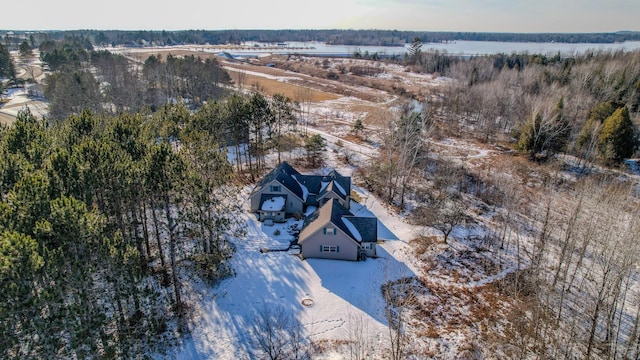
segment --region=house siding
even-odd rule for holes
[[[362,243],[363,251],[366,253],[367,257],[374,257],[377,255],[376,252],[376,243]],[[369,249],[363,247],[365,247],[372,247]]]
[[[323,234],[324,227],[305,238],[301,245],[301,253],[304,258],[316,258],[335,259],[357,261],[358,257],[359,245],[350,238],[339,229],[337,231],[335,235],[328,236]],[[320,251],[321,246],[334,246],[339,247],[339,252],[332,252]],[[336,227],[330,224],[326,225],[330,227]]]
[[[287,201],[285,205],[285,212],[291,214],[298,212],[299,213],[303,213],[303,203],[298,197],[298,196],[289,190],[278,181],[275,180],[267,184],[259,191],[251,195],[251,211],[256,212],[260,209],[260,204],[261,194],[283,194],[287,195]],[[271,189],[272,186],[280,186],[281,192],[272,192]]]
[[[270,219],[274,221],[275,222],[285,222],[285,213],[283,212],[267,211],[258,211],[259,213],[259,221],[264,221],[268,219]]]

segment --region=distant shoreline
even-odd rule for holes
[[[48,39],[55,40],[69,36],[80,37],[88,40],[93,46],[115,45],[144,46],[183,45],[189,44],[206,45],[240,44],[246,42],[271,43],[275,45],[280,43],[317,41],[332,45],[355,46],[403,46],[418,38],[424,43],[443,44],[458,41],[528,42],[535,43],[570,43],[613,44],[628,41],[640,41],[640,31],[623,31],[599,33],[519,33],[428,31],[366,30],[285,30],[182,30],[178,31],[112,30],[86,30],[58,30],[38,31],[0,30],[0,36],[21,40],[37,34],[46,34]]]

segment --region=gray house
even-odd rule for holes
[[[333,171],[326,175],[302,175],[285,161],[284,161],[260,180],[250,195],[251,211],[258,213],[260,221],[270,220],[275,222],[284,221],[286,217],[296,214],[303,214],[308,206],[321,206],[330,199],[336,199],[340,204],[348,209],[350,201],[351,178],[340,175],[337,171]]]
[[[350,205],[351,178],[340,174],[335,170],[325,175],[302,175],[286,162],[282,162],[260,180],[250,195],[251,211],[257,213],[260,221],[267,222],[284,222],[288,216],[304,214],[310,205],[318,208],[306,218],[297,241],[301,248],[301,255],[306,258],[323,258],[349,260],[354,261],[376,256],[377,230],[377,218],[355,216],[348,210]]]
[[[286,162],[282,162],[281,164],[266,175],[260,180],[250,195],[250,211],[259,213],[259,220],[284,221],[286,216],[297,213],[302,214],[305,208],[305,204],[307,197],[300,183],[296,181],[294,177],[300,174]],[[271,204],[274,198],[284,199],[283,204],[281,199],[277,201],[283,205],[279,209]]]
[[[356,217],[344,207],[335,199],[330,199],[306,219],[299,236],[298,243],[301,247],[301,255],[305,258],[325,258],[357,261],[369,257],[376,256],[377,230],[377,219],[373,217]]]

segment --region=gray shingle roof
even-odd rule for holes
[[[302,175],[296,176],[301,183],[306,186],[310,193],[317,194],[323,194],[327,191],[332,191],[341,196],[341,198],[345,199],[347,195],[350,195],[351,185],[351,177],[344,176],[340,175],[337,171],[333,170],[328,175]],[[322,183],[331,183],[335,182],[345,191],[337,190],[337,186],[330,184],[331,188],[327,189],[329,186],[322,188]]]
[[[362,242],[377,242],[377,218],[373,217],[365,217],[351,216],[346,218],[355,226],[357,230],[360,234],[362,238]]]
[[[303,199],[303,191],[299,183],[291,176],[295,175],[296,177],[300,176],[300,173],[292,167],[285,161],[282,161],[279,166],[275,168],[261,179],[257,184],[252,193],[254,193],[266,185],[276,180],[296,195],[301,199]]]
[[[306,236],[314,232],[324,226],[330,221],[334,225],[353,238],[353,240],[359,243],[364,242],[377,242],[377,219],[373,217],[357,217],[355,216],[334,199],[330,199],[325,204],[305,219],[300,235],[299,242],[305,241]],[[343,217],[347,218],[355,227],[359,233],[362,240],[358,240],[358,236],[353,234],[347,226],[342,220]]]

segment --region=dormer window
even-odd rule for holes
[[[270,187],[270,191],[273,192],[281,192],[282,188],[280,185],[271,185]]]

